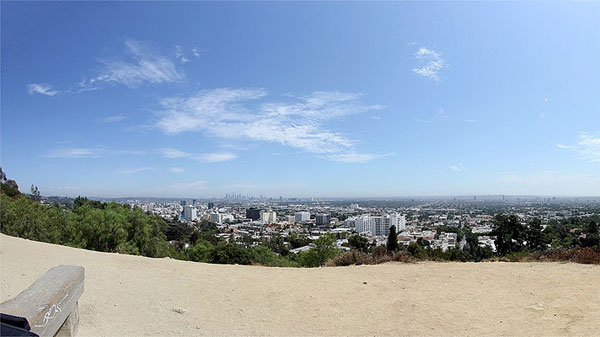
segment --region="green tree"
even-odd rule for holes
[[[265,246],[258,246],[251,249],[252,257],[253,262],[264,266],[287,267],[295,266],[295,263],[273,252],[272,250]]]
[[[399,250],[399,246],[397,236],[396,228],[393,224],[390,228],[386,247],[389,253],[390,252],[395,252]]]
[[[593,220],[589,223],[588,228],[588,233],[591,234],[599,234],[599,228],[597,223]]]
[[[3,193],[12,198],[15,197],[19,196],[21,194],[17,185],[16,181],[7,179],[5,172],[4,173],[0,167],[0,193]]]
[[[305,246],[310,244],[311,242],[310,238],[306,235],[303,235],[295,233],[290,235],[289,235],[287,239],[290,244],[291,248],[293,249]]]
[[[214,246],[210,242],[203,240],[198,240],[194,245],[184,249],[184,253],[185,253],[189,260],[199,262],[207,262],[207,263],[211,261],[211,256]]]
[[[585,237],[580,240],[583,247],[598,247],[600,250],[600,235],[597,223],[593,220],[589,223],[587,233],[586,232]]]
[[[494,221],[492,235],[496,236],[495,242],[497,250],[500,255],[504,255],[515,252],[521,251],[523,247],[523,242],[525,231],[518,218],[514,215],[509,215],[499,214],[495,216]]]
[[[285,238],[281,235],[275,234],[270,238],[266,241],[264,245],[270,249],[273,252],[282,256],[286,256],[289,252],[289,245],[285,242]]]
[[[366,252],[367,252],[369,247],[369,243],[368,239],[358,234],[357,234],[350,236],[348,239],[348,243],[351,248],[359,251]]]
[[[407,250],[411,255],[417,258],[423,258],[426,256],[426,252],[425,251],[420,245],[415,242],[411,242],[408,247]]]
[[[247,265],[251,264],[252,260],[252,256],[250,253],[249,249],[246,249],[234,243],[221,242],[211,251],[210,256],[210,263],[227,264],[238,264]]]
[[[318,267],[323,265],[329,260],[333,258],[338,255],[341,251],[335,246],[336,240],[335,235],[331,234],[325,234],[314,241],[315,246],[307,251],[300,253],[298,259],[301,265],[307,267]]]
[[[528,227],[525,233],[525,237],[527,242],[527,248],[532,251],[543,250],[545,247],[544,237],[542,231],[541,219],[534,219],[528,223]]]

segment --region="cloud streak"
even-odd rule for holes
[[[565,149],[573,151],[579,155],[583,159],[588,160],[594,162],[600,162],[600,135],[595,135],[585,132],[581,132],[578,137],[578,141],[575,145],[570,145],[556,144],[557,147],[561,149]]]
[[[384,106],[376,105],[365,105],[358,102],[361,95],[357,93],[327,92],[319,91],[299,96],[288,95],[286,101],[267,101],[268,92],[263,89],[239,89],[222,88],[202,91],[187,97],[167,98],[160,101],[161,109],[156,112],[156,127],[167,134],[176,134],[184,132],[200,132],[224,139],[244,139],[275,143],[322,155],[337,155],[337,158],[359,158],[354,151],[355,141],[340,133],[329,130],[325,125],[328,121],[346,116],[374,110],[380,110]],[[374,159],[382,155],[362,154],[363,159]]]
[[[190,153],[173,148],[163,148],[158,150],[164,158],[172,159],[181,158],[188,158],[196,160],[205,163],[214,163],[228,161],[235,159],[237,156],[236,154],[227,152],[207,153]]]
[[[126,115],[122,114],[116,114],[118,115],[113,115],[107,116],[98,120],[97,122],[100,123],[104,124],[121,122],[122,121],[128,118]]]
[[[38,94],[46,95],[49,96],[53,96],[59,93],[59,91],[55,90],[52,89],[51,86],[46,84],[32,83],[33,84],[28,84],[27,89],[29,95]]]
[[[146,43],[130,39],[125,42],[126,57],[119,59],[102,59],[99,61],[103,64],[103,68],[99,75],[90,79],[85,79],[79,84],[80,90],[91,90],[96,89],[103,83],[115,83],[124,85],[130,88],[135,88],[147,83],[154,84],[174,82],[182,81],[186,75],[176,67],[172,60],[162,55],[157,51],[152,48]],[[182,53],[177,57],[183,64]]]
[[[141,167],[137,168],[124,170],[121,171],[121,173],[126,174],[133,174],[141,172],[148,171],[154,169],[151,167]]]
[[[446,62],[443,58],[441,54],[433,50],[424,47],[420,47],[414,55],[414,56],[418,63],[418,67],[413,68],[413,72],[428,79],[438,82],[442,80],[441,75],[442,70],[448,66]]]
[[[323,156],[327,159],[331,161],[346,163],[365,163],[377,159],[389,156],[390,154],[380,154],[358,153],[342,153],[338,154],[334,154]]]
[[[54,149],[48,152],[45,156],[49,158],[95,158],[100,157],[100,153],[104,150],[103,149],[93,148],[57,148],[59,149]]]
[[[451,165],[448,167],[452,170],[457,172],[461,172],[465,170],[465,166],[461,163],[456,163],[458,164]]]
[[[177,45],[175,47],[174,56],[183,64],[189,62],[190,62],[190,60],[184,56],[183,49],[181,46]]]
[[[52,158],[95,158],[102,157],[106,155],[142,155],[146,153],[143,151],[119,150],[113,150],[101,147],[92,148],[88,147],[60,147],[51,150],[46,153],[43,157]]]
[[[203,189],[205,184],[206,184],[206,181],[202,180],[196,180],[198,181],[194,181],[185,183],[176,183],[172,184],[168,187],[175,190],[186,191]]]

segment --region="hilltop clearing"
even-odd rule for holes
[[[600,270],[599,266],[568,263],[424,263],[409,264],[391,263],[379,265],[321,268],[283,268],[208,264],[96,252],[37,242],[0,235],[1,301],[7,300],[18,294],[51,267],[62,264],[80,265],[86,268],[85,291],[80,302],[80,319],[79,336],[210,335],[272,335],[276,336],[307,335],[405,335],[411,336],[486,335],[593,335],[600,331],[600,313],[598,309]]]

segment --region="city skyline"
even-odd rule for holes
[[[600,69],[596,60],[600,50],[600,4],[470,3],[77,3],[2,2],[2,170],[26,192],[33,183],[46,195],[110,197],[222,197],[229,193],[275,197],[374,197],[492,195],[598,196],[600,189]]]

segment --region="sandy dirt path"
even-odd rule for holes
[[[80,301],[80,326],[78,336],[133,336],[262,335],[281,336],[318,335],[473,336],[493,335],[514,336],[600,336],[600,267],[567,263],[429,263],[407,264],[394,263],[372,266],[302,269],[208,264],[95,252],[36,242],[0,235],[1,302],[11,298],[27,287],[51,267],[62,264],[82,265],[86,269],[85,291]],[[178,308],[186,310],[183,314],[173,311]]]

